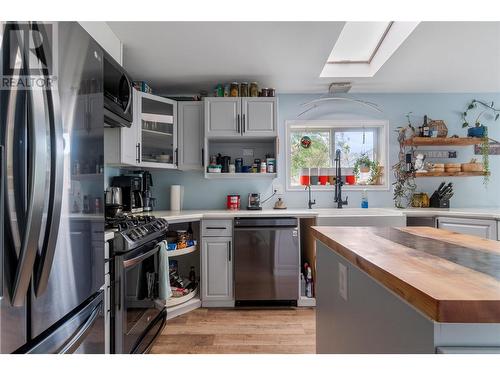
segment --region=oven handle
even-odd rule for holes
[[[147,258],[159,251],[159,246],[156,246],[151,250],[134,258],[126,260],[123,261],[123,266],[124,268],[128,268],[138,264],[139,263],[146,258]]]
[[[166,309],[164,309],[158,315],[150,324],[147,328],[141,335],[136,342],[130,354],[144,354],[148,353],[151,349],[154,343],[163,330],[166,324],[166,315],[167,317]],[[159,320],[163,320],[159,328],[151,341],[145,349],[143,353],[138,353],[137,351],[141,343],[144,339],[150,330]]]

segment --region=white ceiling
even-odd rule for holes
[[[326,92],[328,85],[333,79],[318,77],[343,27],[344,22],[109,22],[110,26],[124,46],[124,65],[134,79],[147,81],[156,92],[165,94],[196,93],[203,89],[211,91],[218,82],[245,81],[258,81],[261,87],[275,87],[279,93],[313,93]],[[374,76],[369,78],[334,79],[338,81],[353,80],[352,92],[500,92],[500,22],[422,22]]]

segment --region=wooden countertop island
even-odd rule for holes
[[[316,286],[318,338],[317,345],[319,353],[358,353],[388,352],[392,353],[437,352],[439,347],[500,347],[500,242],[428,227],[384,228],[374,227],[312,227],[312,234],[317,240],[317,279]],[[366,336],[371,331],[378,336],[379,349],[371,350]],[[323,328],[326,332],[331,324],[337,328],[330,333],[345,337],[333,344]],[[363,327],[365,337],[357,338],[359,327]],[[389,342],[384,350],[384,341]],[[353,334],[349,336],[349,325]]]

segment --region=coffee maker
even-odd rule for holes
[[[138,171],[133,173],[135,173],[141,176],[142,180],[142,189],[143,207],[143,211],[148,212],[153,210],[154,203],[156,199],[152,197],[152,193],[151,188],[153,185],[151,172],[147,171]]]
[[[143,181],[141,175],[120,175],[112,178],[111,186],[120,187],[122,191],[122,197],[123,211],[133,213],[138,213],[143,211],[143,199],[142,195],[143,189]]]

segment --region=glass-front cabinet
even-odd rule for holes
[[[139,141],[136,146],[136,150],[140,165],[145,167],[160,168],[176,168],[178,159],[177,148],[177,103],[173,100],[141,92],[136,91],[136,126],[138,127]]]

